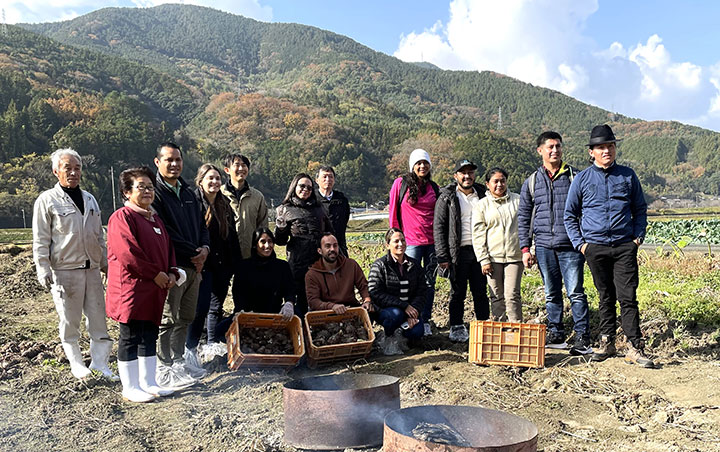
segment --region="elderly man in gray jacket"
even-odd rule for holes
[[[79,187],[82,170],[82,160],[78,153],[71,149],[59,149],[51,155],[53,172],[59,181],[53,188],[41,193],[35,202],[33,214],[33,256],[39,282],[44,287],[50,289],[59,318],[59,332],[62,345],[70,364],[72,375],[79,379],[89,376],[92,369],[99,371],[102,375],[114,381],[119,378],[108,368],[107,360],[113,344],[106,329],[104,292],[100,271],[107,271],[107,253],[99,206],[93,196]],[[91,367],[86,367],[78,344],[80,324],[83,312],[87,319],[86,327],[90,336]]]

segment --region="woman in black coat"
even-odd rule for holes
[[[387,354],[397,354],[397,345],[401,336],[407,339],[416,340],[424,336],[424,328],[421,313],[424,306],[427,287],[424,271],[419,262],[407,256],[405,252],[407,246],[403,232],[396,228],[390,228],[385,235],[385,242],[388,253],[374,262],[371,267],[368,279],[369,291],[372,302],[378,312],[377,320],[384,328],[384,338],[383,351]]]
[[[195,194],[202,206],[202,212],[210,237],[210,251],[203,267],[195,318],[188,329],[186,341],[188,356],[192,356],[197,367],[202,367],[197,354],[197,347],[204,328],[207,327],[207,345],[203,353],[208,354],[222,354],[226,350],[217,331],[217,325],[223,318],[223,304],[229,289],[229,285],[240,256],[240,249],[235,227],[234,215],[228,200],[219,190],[222,183],[222,172],[214,165],[206,163],[199,168],[195,179],[196,189]]]
[[[310,267],[319,257],[317,251],[320,238],[327,232],[333,232],[332,225],[323,207],[317,200],[312,180],[308,174],[300,173],[295,176],[281,205],[277,208],[275,236],[277,245],[287,245],[287,259],[292,272],[297,299],[296,304],[296,313],[302,317],[308,310],[305,288],[305,275]]]

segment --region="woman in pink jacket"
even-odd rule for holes
[[[435,289],[435,278],[437,267],[437,261],[435,253],[433,229],[434,210],[440,187],[431,178],[431,165],[429,153],[422,149],[415,149],[409,156],[409,166],[410,172],[396,179],[391,188],[389,199],[389,226],[403,231],[407,244],[406,254],[418,262],[422,262],[428,288],[422,314],[425,337],[432,334],[431,328],[428,322],[431,318]]]
[[[124,399],[134,402],[148,402],[159,396],[170,395],[174,390],[158,387],[155,380],[157,336],[168,289],[174,286],[180,275],[175,266],[175,258],[168,234],[163,223],[151,207],[155,195],[154,176],[147,167],[124,170],[120,176],[120,188],[126,201],[124,206],[113,213],[108,222],[108,277],[106,295],[106,309],[108,316],[119,323],[118,358],[118,368],[123,388],[122,395]]]

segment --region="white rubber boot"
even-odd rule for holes
[[[123,388],[122,393],[123,399],[130,402],[144,403],[154,400],[155,396],[142,390],[139,386],[138,359],[131,361],[118,361],[118,368]]]
[[[70,365],[73,376],[78,379],[83,379],[89,376],[91,372],[85,365],[82,358],[82,354],[77,343],[63,343],[62,345],[65,353]]]
[[[175,392],[173,389],[165,388],[158,386],[155,378],[157,362],[157,356],[146,356],[148,357],[138,356],[139,370],[139,386],[143,391],[156,396],[162,397],[171,395]]]
[[[91,370],[95,370],[101,373],[103,377],[111,381],[118,381],[119,377],[111,371],[108,365],[108,360],[112,347],[113,342],[109,340],[103,341],[95,341],[91,340],[90,345],[91,362],[89,368]]]

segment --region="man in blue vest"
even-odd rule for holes
[[[631,168],[615,163],[617,140],[611,128],[605,124],[593,127],[588,147],[593,164],[575,177],[568,193],[564,216],[565,226],[574,248],[583,253],[588,263],[599,296],[600,338],[599,346],[592,355],[592,359],[601,361],[616,354],[615,340],[616,326],[616,301],[620,304],[622,328],[628,340],[628,349],[624,361],[652,369],[655,363],[644,354],[644,343],[639,325],[639,312],[636,292],[639,282],[637,255],[639,246],[643,242],[647,225],[647,206],[638,177]]]
[[[546,131],[537,137],[537,151],[542,159],[542,166],[525,181],[522,187],[518,213],[518,230],[524,265],[527,269],[537,262],[544,284],[548,323],[547,348],[567,349],[565,328],[563,322],[563,299],[562,284],[564,279],[566,291],[570,301],[575,333],[574,343],[569,352],[577,356],[593,353],[590,344],[589,312],[587,299],[583,284],[585,259],[581,253],[574,249],[566,231],[563,219],[566,198],[574,175],[578,171],[562,161],[562,136],[556,132]],[[535,247],[532,253],[533,238]]]

